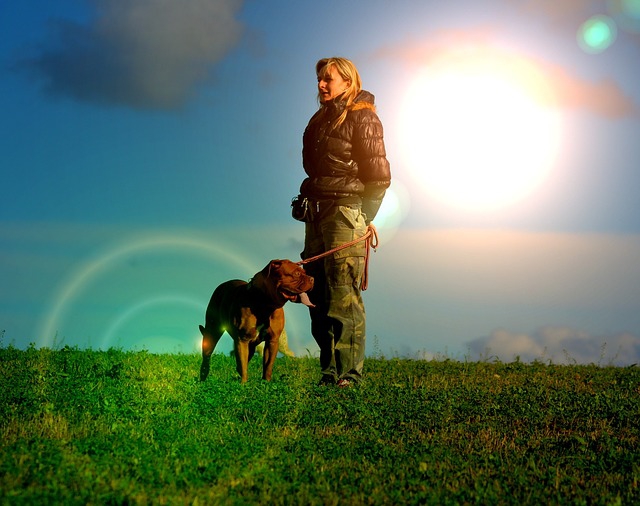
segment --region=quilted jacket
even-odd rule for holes
[[[308,177],[301,184],[301,195],[314,200],[337,200],[356,197],[361,198],[363,211],[369,222],[375,217],[391,179],[389,162],[386,157],[382,125],[375,111],[374,96],[363,89],[354,101],[343,123],[336,127],[335,121],[345,109],[345,102],[339,97],[321,107],[310,120],[303,135],[303,167]]]

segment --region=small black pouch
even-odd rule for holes
[[[312,214],[310,208],[310,204],[309,200],[305,197],[298,195],[292,199],[291,203],[292,211],[292,217],[297,220],[303,222],[312,222]]]

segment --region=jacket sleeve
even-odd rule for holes
[[[362,197],[362,211],[365,216],[365,221],[367,225],[375,218],[381,205],[387,188],[381,188],[375,185],[369,185],[365,187],[365,192]]]
[[[375,112],[371,110],[362,110],[357,121],[353,147],[353,159],[358,163],[358,177],[365,187],[362,197],[363,212],[366,216],[367,223],[371,222],[375,217],[379,209],[386,191],[390,184],[391,179],[390,166],[386,156],[382,123]]]

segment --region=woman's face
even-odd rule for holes
[[[318,76],[318,87],[320,99],[323,102],[330,101],[345,92],[351,82],[344,80],[337,71],[335,67],[330,66],[327,73]]]

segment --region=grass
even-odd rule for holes
[[[367,359],[365,366],[366,381],[359,388],[345,389],[315,386],[319,377],[317,358],[277,359],[272,383],[260,381],[260,361],[251,361],[249,384],[238,384],[233,359],[219,354],[213,357],[210,377],[204,384],[197,381],[200,358],[195,355],[156,355],[145,352],[79,350],[67,347],[59,350],[0,348],[0,436],[0,504],[319,504],[640,504],[640,368],[508,363]]]

